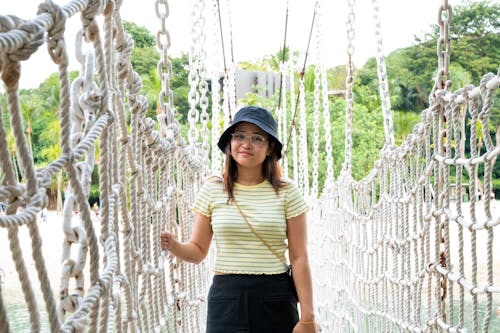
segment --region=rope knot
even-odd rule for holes
[[[36,52],[39,46],[43,44],[43,39],[44,31],[40,26],[33,23],[29,23],[15,16],[0,16],[0,31],[7,31],[11,32],[10,36],[13,42],[8,45],[0,45],[0,50],[6,50],[1,54],[0,61],[0,66],[2,74],[2,79],[5,83],[8,89],[16,89],[20,78],[20,67],[19,62],[28,59],[32,54]],[[16,48],[12,49],[14,44]],[[8,30],[13,30],[12,32]]]
[[[1,69],[2,75],[2,79],[9,90],[17,88],[20,76],[20,66],[19,62],[6,61],[8,62],[4,63]]]
[[[103,13],[104,16],[108,16],[112,15],[115,7],[115,2],[112,0],[108,0],[105,5],[105,7]]]
[[[51,15],[55,24],[46,32],[48,33],[46,38],[48,51],[51,58],[56,64],[63,65],[67,65],[67,58],[65,55],[65,49],[64,36],[66,21],[66,16],[64,12],[61,7],[56,4],[51,0],[46,0],[45,3],[41,3],[38,8],[37,14],[47,13]]]
[[[102,13],[104,9],[105,4],[105,0],[90,0],[88,3],[87,7],[82,11],[81,17],[83,24],[84,27],[88,27],[93,21],[96,26],[94,19],[94,18]],[[92,40],[94,39],[89,39]]]
[[[30,56],[38,50],[38,47],[42,45],[44,41],[44,31],[42,27],[34,23],[24,23],[19,26],[19,30],[21,30],[28,34],[28,38],[26,39],[26,43],[14,52],[13,51],[11,59],[17,61],[27,60]]]
[[[97,23],[94,19],[87,24],[84,35],[87,42],[93,42],[97,40],[99,35],[99,28]]]

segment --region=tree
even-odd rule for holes
[[[272,55],[266,55],[252,62],[248,61],[243,61],[238,63],[238,67],[245,70],[254,71],[271,71],[280,72],[280,65],[283,60],[283,50],[280,49],[276,54]],[[291,51],[287,46],[285,53],[285,57],[284,61],[287,62],[293,60],[294,62],[298,59],[299,55],[299,51]]]
[[[393,111],[394,129],[394,133],[396,144],[400,145],[412,131],[414,127],[421,119],[420,114],[409,112]]]
[[[459,87],[459,84],[473,84],[478,85],[482,75],[491,72],[496,73],[500,59],[500,55],[498,51],[500,47],[500,7],[488,0],[476,1],[465,0],[464,5],[453,8],[453,13],[450,25],[450,67],[451,77],[454,85]],[[431,25],[429,31],[420,36],[415,36],[415,42],[413,46],[397,50],[390,54],[386,59],[391,95],[396,98],[392,99],[394,109],[419,112],[428,107],[429,95],[434,84],[434,79],[438,66],[438,59],[436,53],[437,42],[439,35],[439,25]],[[370,69],[373,73],[373,79],[376,78],[376,65],[374,60],[369,60],[362,69]],[[458,70],[458,76],[454,74]],[[468,82],[463,81],[468,78]]]
[[[132,52],[131,59],[131,63],[133,68],[141,77],[144,81],[150,78],[151,72],[153,69],[156,73],[156,69],[160,56],[157,50],[153,47],[141,48],[135,47]]]
[[[454,7],[454,15],[451,22],[450,37],[452,43],[451,58],[451,62],[455,62],[466,68],[471,75],[473,82],[479,82],[482,76],[489,72],[497,72],[500,61],[500,54],[498,51],[500,47],[500,5],[494,3],[490,0],[477,1],[465,0],[463,5]]]
[[[33,129],[32,125],[33,121],[37,119],[40,114],[40,110],[39,105],[41,104],[38,99],[38,95],[31,89],[26,90],[21,90],[19,95],[20,105],[22,116],[25,122],[24,124],[25,128],[26,137],[29,150],[33,154],[33,139],[32,141],[33,133]]]
[[[40,156],[49,162],[57,159],[61,154],[61,147],[59,142],[60,134],[60,124],[59,119],[54,119],[47,124],[46,129],[40,136],[41,141],[47,143],[44,147],[40,152]],[[56,193],[56,208],[58,212],[61,212],[63,207],[62,202],[63,170],[60,170],[57,175],[56,182],[52,181],[50,189],[51,189],[51,194]]]
[[[187,114],[190,108],[188,99],[189,89],[190,89],[188,77],[189,73],[189,59],[188,54],[183,53],[179,58],[171,58],[172,68],[172,75],[171,79],[170,86],[173,92],[175,105],[178,112],[178,120],[183,124],[187,124]],[[209,107],[207,111],[210,111],[210,107]]]
[[[132,22],[124,21],[123,20],[123,24],[125,31],[131,35],[134,42],[134,48],[147,48],[154,47],[156,44],[155,37],[150,33],[148,29],[142,26],[139,26]]]
[[[141,77],[143,84],[143,88],[141,93],[145,95],[149,104],[149,110],[147,116],[153,119],[158,111],[158,100],[160,91],[162,87],[162,79],[158,76],[157,69],[157,65],[160,59],[160,55],[155,45],[155,39],[146,28],[135,25],[134,23],[124,22],[124,28],[132,37],[134,41],[134,48],[132,52],[131,59],[132,67]],[[188,96],[189,91],[188,78],[189,60],[187,54],[183,54],[178,58],[170,58],[172,69],[170,81],[170,88],[173,92],[175,106],[178,111],[178,120],[182,123],[187,123],[187,113],[189,109]]]

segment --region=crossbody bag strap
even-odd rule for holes
[[[249,222],[246,216],[241,209],[241,208],[237,203],[235,198],[232,199],[235,204],[244,220],[254,235],[272,252],[288,269],[288,265],[285,260],[283,260],[268,243],[257,233],[253,227]]]

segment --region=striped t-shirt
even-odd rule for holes
[[[260,241],[250,229],[234,202],[228,202],[228,195],[220,178],[213,177],[206,181],[202,187],[193,206],[193,210],[211,218],[211,224],[216,245],[216,261],[214,271],[223,273],[244,274],[279,274],[286,271],[283,262]],[[254,229],[273,249],[284,260],[286,248],[286,219],[292,218],[306,212],[310,209],[295,184],[290,181],[285,181],[285,186],[280,188],[278,196],[270,183],[266,180],[258,185],[247,186],[236,183],[233,192],[237,203]]]

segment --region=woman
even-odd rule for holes
[[[213,235],[216,240],[217,251],[214,276],[208,297],[207,333],[239,332],[262,333],[301,333],[316,332],[312,294],[312,284],[307,252],[307,238],[306,213],[309,209],[298,189],[292,182],[282,179],[278,161],[281,157],[282,144],[277,137],[277,124],[270,112],[261,107],[243,107],[235,116],[233,123],[220,137],[218,146],[226,155],[223,177],[211,177],[203,185],[194,204],[195,220],[190,241],[180,243],[168,232],[161,232],[161,246],[180,259],[199,264],[207,255]],[[288,276],[285,255],[286,248],[288,240],[289,257],[301,312],[300,321],[297,309],[297,300]]]

